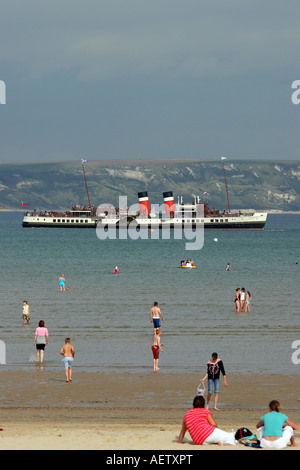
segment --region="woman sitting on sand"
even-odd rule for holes
[[[193,401],[193,409],[189,410],[184,417],[181,431],[178,439],[178,443],[181,443],[185,435],[186,431],[188,431],[195,445],[209,444],[228,445],[235,445],[235,438],[233,434],[222,430],[217,427],[217,424],[212,415],[211,411],[205,408],[205,398],[201,395],[197,395]]]
[[[276,400],[272,400],[269,404],[269,413],[265,414],[257,424],[256,426],[258,429],[260,436],[260,444],[262,448],[282,449],[286,447],[290,440],[292,448],[296,446],[295,441],[294,430],[298,430],[298,426],[289,419],[286,415],[282,413],[280,403]]]

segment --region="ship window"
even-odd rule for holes
[[[62,222],[65,222],[65,219],[62,219]]]
[[[60,218],[59,220],[58,218],[57,222],[61,222]]]
[[[216,218],[215,222],[219,222],[218,218],[217,220]]]
[[[225,222],[228,222],[228,219],[225,219]]]
[[[68,218],[67,220],[68,224],[70,221]]]
[[[85,223],[88,223],[88,220],[85,220]]]
[[[204,223],[204,219],[201,219],[201,223]]]
[[[82,223],[85,221],[81,220],[79,221]]]
[[[53,219],[53,222],[56,222],[56,219]]]
[[[73,220],[72,218],[71,223],[74,223],[74,219]]]
[[[214,219],[210,219],[210,222],[214,222]]]
[[[76,222],[77,223],[80,221],[77,219]]]

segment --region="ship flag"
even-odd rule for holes
[[[22,206],[29,205],[29,204],[22,201]]]

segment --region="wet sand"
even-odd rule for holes
[[[200,379],[199,375],[193,374],[143,373],[145,374],[119,373],[114,374],[78,372],[74,369],[72,383],[65,383],[64,372],[53,372],[38,368],[31,371],[0,371],[0,397],[1,409],[0,426],[3,430],[0,434],[0,450],[46,449],[111,450],[175,450],[179,452],[192,452],[196,450],[229,450],[229,447],[207,446],[194,446],[187,432],[183,445],[177,442],[184,414],[190,408]],[[219,427],[228,431],[236,431],[239,427],[244,426],[255,432],[256,423],[267,410],[267,405],[271,399],[278,399],[281,403],[284,411],[296,424],[300,425],[300,376],[258,376],[229,375],[227,388],[221,383],[219,402],[220,411],[212,411]],[[299,446],[287,450],[300,450],[300,431],[296,433],[296,442]],[[234,449],[249,450],[249,448],[239,445]]]

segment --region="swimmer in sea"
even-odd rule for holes
[[[58,279],[60,290],[61,291],[65,291],[65,278],[63,274],[58,278],[60,279]]]

